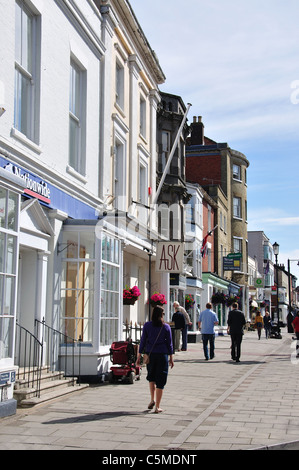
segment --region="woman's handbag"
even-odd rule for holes
[[[143,364],[145,365],[149,364],[150,360],[150,355],[148,354],[144,354],[143,357]]]
[[[163,328],[163,326],[162,326],[153,345],[151,350],[149,354],[145,353],[143,356],[143,364],[146,365],[150,363],[150,355],[158,339]]]

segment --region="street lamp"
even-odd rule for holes
[[[276,277],[277,295],[277,321],[279,327],[279,303],[278,296],[279,292],[278,279],[278,259],[279,249],[279,245],[276,241],[273,245],[273,250],[275,257],[276,273]]]

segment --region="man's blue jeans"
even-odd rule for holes
[[[214,355],[215,343],[215,334],[202,334],[203,348],[205,357],[208,361],[209,357],[211,359],[213,359]],[[208,343],[210,344],[210,354],[209,356]]]

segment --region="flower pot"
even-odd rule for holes
[[[123,305],[134,305],[136,301],[136,299],[128,299],[124,298],[123,301]]]

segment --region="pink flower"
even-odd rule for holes
[[[138,300],[138,298],[141,294],[141,293],[137,286],[133,286],[135,287],[129,288],[129,287],[123,290],[123,298],[126,299],[133,299]]]
[[[151,297],[151,302],[157,303],[160,304],[167,304],[167,302],[164,294],[161,294],[157,292],[155,292]]]

